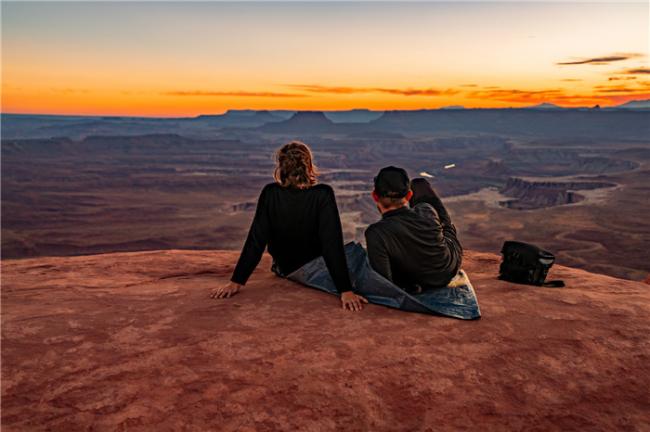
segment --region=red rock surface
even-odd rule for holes
[[[555,266],[549,277],[566,279],[567,289],[520,286],[496,280],[498,256],[468,252],[465,265],[479,297],[484,318],[477,321],[464,321],[397,311],[374,305],[359,313],[342,312],[336,298],[272,276],[267,257],[242,293],[229,300],[209,300],[209,290],[229,275],[237,255],[233,252],[172,250],[73,257],[51,257],[2,262],[2,431],[169,430],[269,431],[274,430],[334,431],[495,430],[650,430],[650,292],[647,285]]]

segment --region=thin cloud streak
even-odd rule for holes
[[[468,95],[473,98],[496,100],[506,102],[515,102],[519,103],[543,101],[548,99],[561,97],[565,94],[562,89],[530,90],[508,89],[490,89],[486,87],[486,89],[472,92]]]
[[[625,93],[629,94],[646,93],[650,90],[650,82],[646,82],[642,81],[637,82],[613,84],[605,85],[600,85],[593,87],[597,93]]]
[[[650,68],[632,68],[634,69],[629,69],[623,72],[623,73],[628,74],[634,74],[632,75],[641,74],[650,74]]]
[[[626,87],[614,87],[610,88],[605,88],[597,90],[598,93],[614,93],[635,94],[643,94],[647,92],[647,90],[643,89],[632,88]]]
[[[643,54],[637,53],[618,53],[609,56],[586,58],[579,60],[559,62],[555,65],[582,65],[586,64],[595,65],[605,65],[614,62],[624,61],[629,59],[641,57],[643,56]]]
[[[312,85],[298,84],[291,84],[287,86],[289,87],[313,93],[344,94],[373,93],[382,93],[406,96],[441,96],[458,94],[460,91],[453,89],[443,89],[427,88],[417,89],[409,88],[403,89],[375,87],[357,87],[335,86]]]
[[[226,96],[241,97],[258,97],[281,98],[306,97],[309,96],[304,94],[288,93],[266,92],[235,91],[172,91],[162,93],[163,95],[172,96],[195,97],[222,97]]]
[[[591,104],[609,102],[617,102],[623,100],[629,100],[635,98],[645,98],[648,94],[648,88],[616,86],[595,86],[594,93],[586,94],[576,94],[566,93],[565,90],[557,88],[538,90],[504,89],[488,90],[486,89],[472,92],[468,95],[473,98],[495,100],[495,101],[526,104],[531,104],[545,102],[558,103],[562,103],[574,106],[583,106],[587,104]]]

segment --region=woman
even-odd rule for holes
[[[345,257],[341,224],[333,190],[329,185],[316,183],[318,173],[312,161],[312,153],[307,145],[298,141],[293,141],[279,149],[276,155],[275,182],[265,185],[259,197],[255,215],[244,246],[230,281],[212,292],[211,298],[229,298],[242,288],[259,262],[266,247],[274,260],[272,270],[281,276],[286,276],[317,257],[322,256],[340,295],[342,306],[345,310],[359,311],[367,300],[353,292]]]

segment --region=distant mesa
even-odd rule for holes
[[[208,121],[212,126],[221,127],[256,127],[264,124],[276,121],[281,121],[285,118],[267,110],[229,110],[225,113],[220,115],[201,115],[195,118],[199,121]]]
[[[224,115],[233,117],[240,116],[252,116],[256,114],[258,112],[255,110],[246,109],[244,110],[236,110],[230,109],[229,111],[228,109]]]
[[[231,110],[233,109],[225,111],[227,112],[223,115],[233,118],[263,118],[266,116],[270,116],[273,118],[283,119],[287,119],[296,113],[296,111],[280,110],[253,110],[249,109],[239,110]]]
[[[642,109],[609,109],[593,110],[588,108],[584,109],[551,108],[547,103],[533,107],[505,109],[493,108],[455,110],[436,110],[386,111],[382,117],[369,123],[369,128],[376,130],[398,131],[405,133],[436,133],[447,132],[511,134],[538,135],[546,138],[575,137],[590,137],[607,138],[648,137],[647,111]]]
[[[565,108],[555,104],[545,102],[539,104],[527,107],[524,108],[529,109],[533,109],[552,110],[556,110],[565,109]]]
[[[324,113],[326,117],[336,123],[366,123],[378,119],[383,115],[383,111],[374,111],[367,109],[351,109],[353,110],[335,111],[328,111]]]
[[[360,134],[381,131],[409,135],[413,133],[483,133],[539,135],[549,138],[567,137],[632,138],[648,136],[647,117],[650,105],[650,100],[636,100],[614,107],[569,109],[546,103],[524,108],[462,108],[458,105],[437,109],[374,111],[367,109],[322,112],[318,111],[301,112],[286,110],[230,110],[223,114],[210,114],[181,118],[151,118],[2,114],[2,139],[68,137],[78,140],[90,135],[126,136],[145,135],[155,133],[174,133],[195,138],[213,137],[217,134],[225,134],[231,138],[247,139],[258,133],[272,132],[307,133],[312,135],[320,133]],[[278,123],[275,127],[266,126],[273,123]]]
[[[219,119],[229,117],[242,117],[251,116],[255,113],[251,110],[250,114],[246,111],[237,111],[229,110],[222,114],[202,114],[195,117],[195,119],[207,120],[208,119]]]
[[[264,122],[282,121],[283,117],[277,115],[272,112],[267,110],[262,110],[264,111],[257,111],[252,117],[253,120]]]
[[[439,108],[442,110],[464,110],[465,108],[464,106],[460,105],[448,105],[450,106],[446,106]]]
[[[299,111],[287,120],[273,123],[268,123],[258,128],[258,130],[266,132],[302,132],[306,133],[323,132],[334,129],[335,123],[328,119],[323,112],[317,111]]]
[[[299,125],[306,125],[308,124],[316,126],[323,125],[330,125],[334,123],[331,120],[327,118],[323,112],[317,111],[301,111],[293,115],[290,119],[286,120],[282,123],[286,125],[294,124]]]
[[[647,100],[637,100],[629,101],[625,103],[618,105],[614,108],[621,109],[650,109],[650,99],[645,99]]]

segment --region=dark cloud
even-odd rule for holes
[[[644,56],[639,53],[618,53],[612,55],[600,57],[584,58],[579,60],[559,62],[555,65],[581,65],[585,64],[598,65],[605,65],[614,62],[624,61],[629,59],[636,58]]]
[[[400,95],[405,96],[431,96],[452,95],[460,92],[454,89],[416,88],[408,88],[404,89],[376,87],[357,87],[335,86],[327,86],[312,84],[308,85],[302,84],[290,84],[289,87],[300,90],[315,93],[344,94],[373,93],[383,93]]]
[[[616,77],[610,77],[609,76],[608,81],[627,80],[636,80],[637,78],[638,77],[634,76],[618,77],[614,76]]]
[[[307,95],[302,94],[288,93],[264,92],[235,91],[172,91],[163,93],[164,95],[173,96],[183,96],[206,97],[221,97],[225,96],[246,97],[258,97],[281,98],[306,97]]]
[[[650,89],[650,81],[645,81],[637,80],[629,81],[629,77],[611,77],[614,78],[618,78],[614,81],[623,80],[622,82],[593,86],[595,91],[601,93],[627,93],[631,94],[636,93],[647,93]],[[630,78],[636,78],[635,76]]]
[[[385,93],[402,95],[407,96],[429,96],[450,95],[458,94],[458,90],[450,89],[445,89],[443,90],[430,88],[422,89],[399,89],[377,88],[376,91]]]
[[[623,73],[628,74],[634,74],[632,75],[641,74],[650,74],[650,68],[646,68],[642,67],[643,68],[637,68],[629,69],[623,72]]]
[[[495,100],[507,102],[528,103],[546,101],[564,96],[564,91],[560,89],[530,90],[510,89],[502,89],[490,87],[486,87],[481,90],[475,91],[470,93],[469,96],[474,98]]]
[[[359,88],[339,86],[330,86],[314,85],[291,84],[287,86],[289,87],[309,92],[316,93],[329,93],[344,94],[363,93],[370,92],[373,90],[369,88]]]
[[[611,87],[601,86],[597,86],[597,93],[622,93],[626,94],[639,93],[643,93],[646,92],[642,89],[632,87],[622,86]]]

